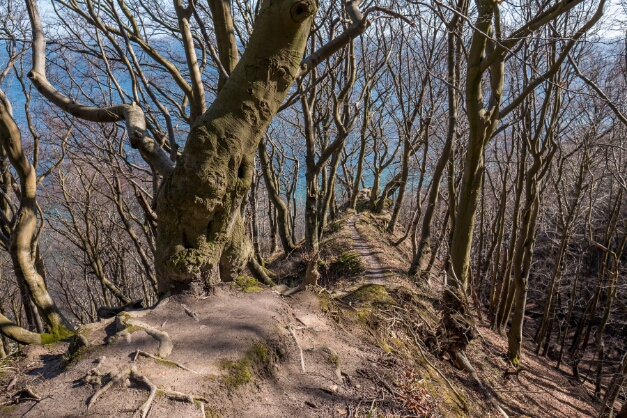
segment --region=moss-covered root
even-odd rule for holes
[[[254,257],[252,257],[248,263],[248,268],[255,279],[269,286],[276,286],[276,284],[270,276],[274,274],[268,270],[258,263]]]
[[[29,331],[21,327],[14,323],[5,316],[0,314],[0,334],[1,334],[21,344],[28,345],[41,345],[50,344],[73,336],[75,332],[63,326],[55,326],[47,333],[40,334]]]
[[[159,358],[166,358],[171,354],[173,347],[172,341],[167,333],[142,322],[132,318],[128,313],[122,312],[116,316],[116,328],[119,333],[126,332],[129,334],[138,330],[142,330],[159,342],[158,353]]]

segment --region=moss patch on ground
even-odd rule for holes
[[[373,306],[379,304],[392,304],[395,302],[384,286],[376,284],[367,284],[360,287],[356,290],[343,297],[343,301],[353,304]]]
[[[66,370],[70,368],[79,362],[84,359],[89,355],[96,350],[96,347],[80,347],[75,350],[67,353],[62,357],[65,362],[65,366],[64,366]]]
[[[354,277],[363,273],[366,271],[366,267],[361,257],[358,253],[350,251],[342,251],[340,256],[329,264],[329,273],[338,277]]]
[[[347,219],[349,218],[343,218],[338,220],[337,220],[327,225],[324,230],[324,234],[327,235],[331,235],[338,232],[347,226]]]
[[[239,276],[235,281],[235,285],[242,291],[245,293],[257,293],[263,290],[260,284],[255,278],[248,276]]]
[[[227,371],[226,375],[221,377],[221,381],[228,390],[233,389],[250,382],[254,380],[253,370],[258,370],[270,362],[270,348],[266,345],[262,343],[255,343],[247,352],[244,357],[236,361],[225,359],[221,360],[219,365],[221,369]]]

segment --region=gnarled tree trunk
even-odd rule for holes
[[[250,259],[251,245],[245,234],[240,208],[249,188],[254,168],[254,154],[261,138],[278,109],[298,71],[316,6],[313,0],[270,0],[263,3],[245,53],[207,112],[198,118],[191,130],[184,150],[172,174],[165,179],[157,200],[158,217],[156,265],[160,292],[185,290],[198,285],[202,286],[235,278]]]

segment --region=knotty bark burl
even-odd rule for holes
[[[254,154],[260,140],[278,109],[299,70],[316,5],[315,0],[265,0],[263,4],[245,53],[211,106],[193,125],[184,150],[178,159],[173,173],[165,179],[157,199],[158,225],[156,263],[160,292],[182,291],[222,281],[229,281],[238,275],[250,258],[251,245],[245,234],[241,213],[242,202],[250,186],[254,167]]]

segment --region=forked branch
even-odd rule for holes
[[[138,149],[145,161],[161,174],[165,176],[172,172],[173,164],[166,153],[161,149],[156,141],[148,135],[144,113],[136,103],[101,108],[88,106],[79,103],[61,93],[53,86],[49,82],[46,77],[46,42],[36,0],[26,0],[32,33],[32,58],[33,66],[28,76],[37,90],[51,102],[65,112],[84,120],[94,122],[118,122],[125,121],[129,139],[132,147]]]

